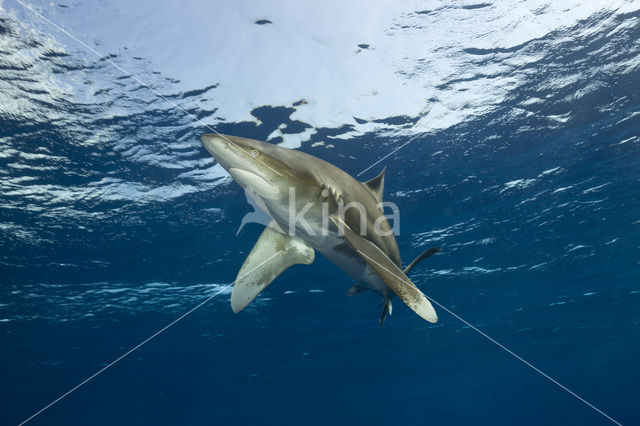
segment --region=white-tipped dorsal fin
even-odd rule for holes
[[[243,309],[282,272],[294,264],[311,264],[314,260],[315,254],[314,250],[301,240],[292,238],[276,230],[273,220],[264,230],[241,268],[234,284],[231,297],[232,310],[237,313]]]
[[[386,165],[379,175],[372,179],[364,183],[364,184],[370,191],[378,201],[382,201],[383,192],[384,188],[384,177],[386,169]]]

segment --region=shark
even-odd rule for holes
[[[231,294],[231,307],[234,313],[240,312],[282,273],[293,265],[313,263],[317,251],[357,282],[346,292],[350,296],[369,289],[382,295],[382,311],[378,320],[381,327],[392,312],[392,299],[395,295],[420,317],[432,323],[437,322],[438,317],[429,300],[407,275],[421,261],[440,251],[437,246],[424,251],[404,268],[395,236],[382,207],[385,169],[376,177],[366,182],[360,182],[343,170],[319,158],[301,151],[243,137],[219,134],[206,134],[200,137],[203,146],[245,191],[259,197],[261,206],[272,219],[263,231],[238,272]]]

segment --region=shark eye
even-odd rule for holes
[[[257,157],[259,153],[258,150],[253,149],[253,150],[250,151],[250,154],[255,158]]]

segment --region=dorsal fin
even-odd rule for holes
[[[364,183],[365,186],[371,191],[374,196],[378,201],[382,201],[382,197],[384,188],[384,177],[386,169],[386,165],[378,176]]]

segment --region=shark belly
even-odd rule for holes
[[[286,269],[297,264],[312,264],[317,250],[361,285],[383,293],[384,299],[380,325],[391,311],[390,290],[418,315],[427,321],[436,322],[437,316],[429,300],[406,275],[416,262],[434,253],[429,250],[417,258],[403,272],[399,251],[395,238],[380,206],[384,184],[384,170],[375,178],[361,184],[344,171],[320,159],[305,153],[250,139],[216,134],[201,136],[203,145],[243,188],[259,196],[263,201],[260,206],[272,218],[244,262],[235,281],[231,297],[231,306],[234,312],[241,311]],[[375,230],[379,224],[384,234],[360,235],[360,229]],[[346,213],[346,209],[354,207],[360,211],[360,219],[368,222],[358,224],[356,213]]]
[[[384,282],[366,262],[364,262],[360,256],[345,243],[343,245],[336,246],[337,250],[333,248],[328,250],[324,250],[316,249],[322,254],[341,269],[352,278],[359,283],[373,290],[384,292],[387,286]],[[345,252],[345,249],[350,249],[351,253]]]
[[[315,235],[306,235],[302,238],[308,244],[337,266],[353,279],[365,286],[377,291],[383,292],[387,289],[387,285],[380,277],[344,239],[338,232],[331,231],[326,235],[322,235],[322,229],[312,225]]]

